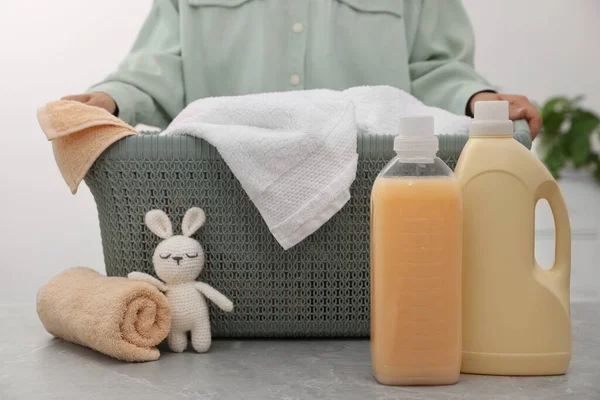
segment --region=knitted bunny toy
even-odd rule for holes
[[[161,291],[165,293],[172,310],[172,327],[168,339],[168,345],[173,352],[183,352],[188,345],[187,332],[191,330],[191,339],[193,348],[198,352],[206,352],[211,346],[211,334],[208,308],[204,296],[213,301],[221,309],[227,312],[233,311],[233,304],[229,299],[206,283],[196,281],[204,265],[204,254],[200,243],[191,237],[204,223],[206,218],[203,210],[199,208],[191,208],[186,212],[182,224],[183,235],[173,235],[171,220],[163,210],[153,210],[148,212],[145,217],[145,223],[152,232],[164,240],[160,242],[153,255],[153,263],[156,274],[161,280],[157,279],[150,275],[139,272],[130,272],[128,278],[147,282],[155,286]]]

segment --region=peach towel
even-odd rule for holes
[[[78,267],[67,270],[54,277],[39,290],[37,297],[37,311],[42,324],[49,333],[59,338],[85,346],[120,360],[134,362],[151,361],[160,358],[160,353],[156,346],[166,338],[171,328],[171,312],[168,301],[165,296],[150,284],[121,277],[106,277],[89,268]]]
[[[127,136],[139,134],[134,128],[103,109],[98,107],[89,106],[79,102],[66,100],[60,100],[49,103],[37,110],[38,121],[48,140],[52,142],[54,156],[62,176],[70,188],[72,193],[76,193],[79,185],[94,162],[110,145]]]

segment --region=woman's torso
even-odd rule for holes
[[[408,66],[411,44],[414,40],[416,26],[411,26],[410,21],[418,20],[419,3],[399,0],[179,0],[179,13],[181,20],[181,46],[187,103],[202,97],[245,94],[261,92],[326,88],[342,90],[353,86],[386,84],[411,92]]]

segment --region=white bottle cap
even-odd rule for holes
[[[509,103],[506,101],[480,101],[475,103],[474,108],[474,119],[470,128],[470,136],[483,136],[487,135],[491,136],[498,135],[513,135],[513,123],[509,118]]]
[[[439,149],[439,142],[434,130],[434,118],[431,116],[414,116],[410,117],[402,117],[400,120],[400,130],[399,134],[394,141],[394,150],[401,160],[417,160],[420,162],[433,162]]]

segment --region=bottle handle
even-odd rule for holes
[[[559,186],[554,179],[546,182],[539,188],[536,203],[541,199],[547,200],[552,211],[555,228],[555,260],[552,268],[542,274],[552,278],[562,289],[566,289],[567,294],[569,291],[571,266],[571,231],[569,218],[566,205]]]

